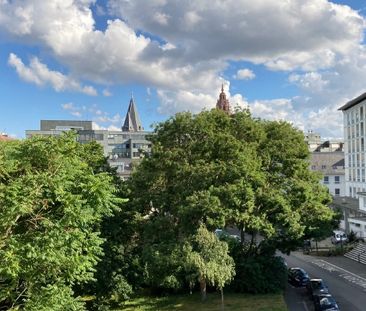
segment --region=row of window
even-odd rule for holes
[[[348,153],[354,152],[353,153],[362,151],[361,152],[365,151],[365,148],[364,139],[362,136],[360,139],[356,139],[352,140],[349,138],[349,141],[347,145],[347,149],[346,149]]]
[[[329,184],[330,178],[329,180],[329,176],[324,176],[323,181],[324,184]],[[340,176],[334,176],[334,182],[335,184],[339,184],[340,182]]]
[[[335,170],[336,169],[344,169],[344,166],[331,166],[331,168]],[[327,165],[322,165],[320,166],[319,167],[319,168],[325,170],[323,169],[327,169]],[[312,170],[316,170],[318,167],[316,165],[312,165],[311,168]]]
[[[129,158],[131,153],[127,152],[113,152],[109,154],[109,159],[112,160],[116,160],[120,158]],[[137,152],[133,152],[132,155],[133,158],[140,158],[142,155],[143,157],[143,153]]]
[[[358,223],[350,222],[350,225],[352,225],[358,228],[361,228],[361,224]],[[366,225],[364,225],[365,231],[366,229]]]
[[[348,125],[352,124],[357,123],[365,118],[364,111],[364,109],[362,105],[361,107],[360,107],[356,109],[351,110],[347,115],[347,123]]]

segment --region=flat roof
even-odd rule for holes
[[[362,94],[346,103],[346,104],[339,108],[338,110],[344,111],[349,109],[366,99],[366,92]]]

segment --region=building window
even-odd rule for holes
[[[326,169],[326,165],[321,165],[321,167],[322,169]]]
[[[339,188],[335,188],[335,196],[339,196],[340,194],[340,189]]]
[[[335,176],[335,184],[339,184],[340,182],[340,176]]]
[[[316,170],[316,165],[312,165],[311,168],[312,170]]]
[[[329,176],[324,176],[324,179],[323,180],[324,184],[329,184]]]

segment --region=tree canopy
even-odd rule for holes
[[[80,300],[74,296],[73,286],[93,279],[95,267],[101,256],[103,240],[100,235],[100,224],[104,216],[111,215],[121,201],[115,195],[115,188],[111,174],[102,171],[106,167],[101,148],[98,144],[85,145],[79,144],[72,133],[59,137],[36,137],[26,140],[0,144],[0,284],[0,305],[9,309],[42,310],[80,310],[84,308]]]
[[[302,133],[286,122],[268,121],[254,118],[245,110],[229,115],[217,110],[213,110],[194,115],[187,113],[180,113],[157,126],[151,138],[153,145],[152,154],[145,158],[130,181],[131,201],[137,213],[146,220],[144,232],[155,232],[154,236],[147,233],[145,242],[155,244],[165,238],[175,241],[195,233],[203,222],[209,230],[229,226],[234,226],[240,229],[244,239],[244,233],[259,234],[266,240],[272,240],[275,247],[288,252],[293,246],[291,242],[303,237],[313,223],[332,221],[333,213],[326,205],[331,199],[327,191],[319,182],[319,177],[309,170],[309,153]]]

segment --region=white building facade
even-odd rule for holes
[[[348,221],[350,225],[350,229],[357,233],[361,237],[366,238],[366,179],[365,168],[366,153],[365,149],[366,129],[366,93],[364,93],[347,103],[339,109],[343,112],[344,142],[345,142],[345,165],[346,193],[347,197],[358,199],[358,206],[357,217],[350,217]]]

